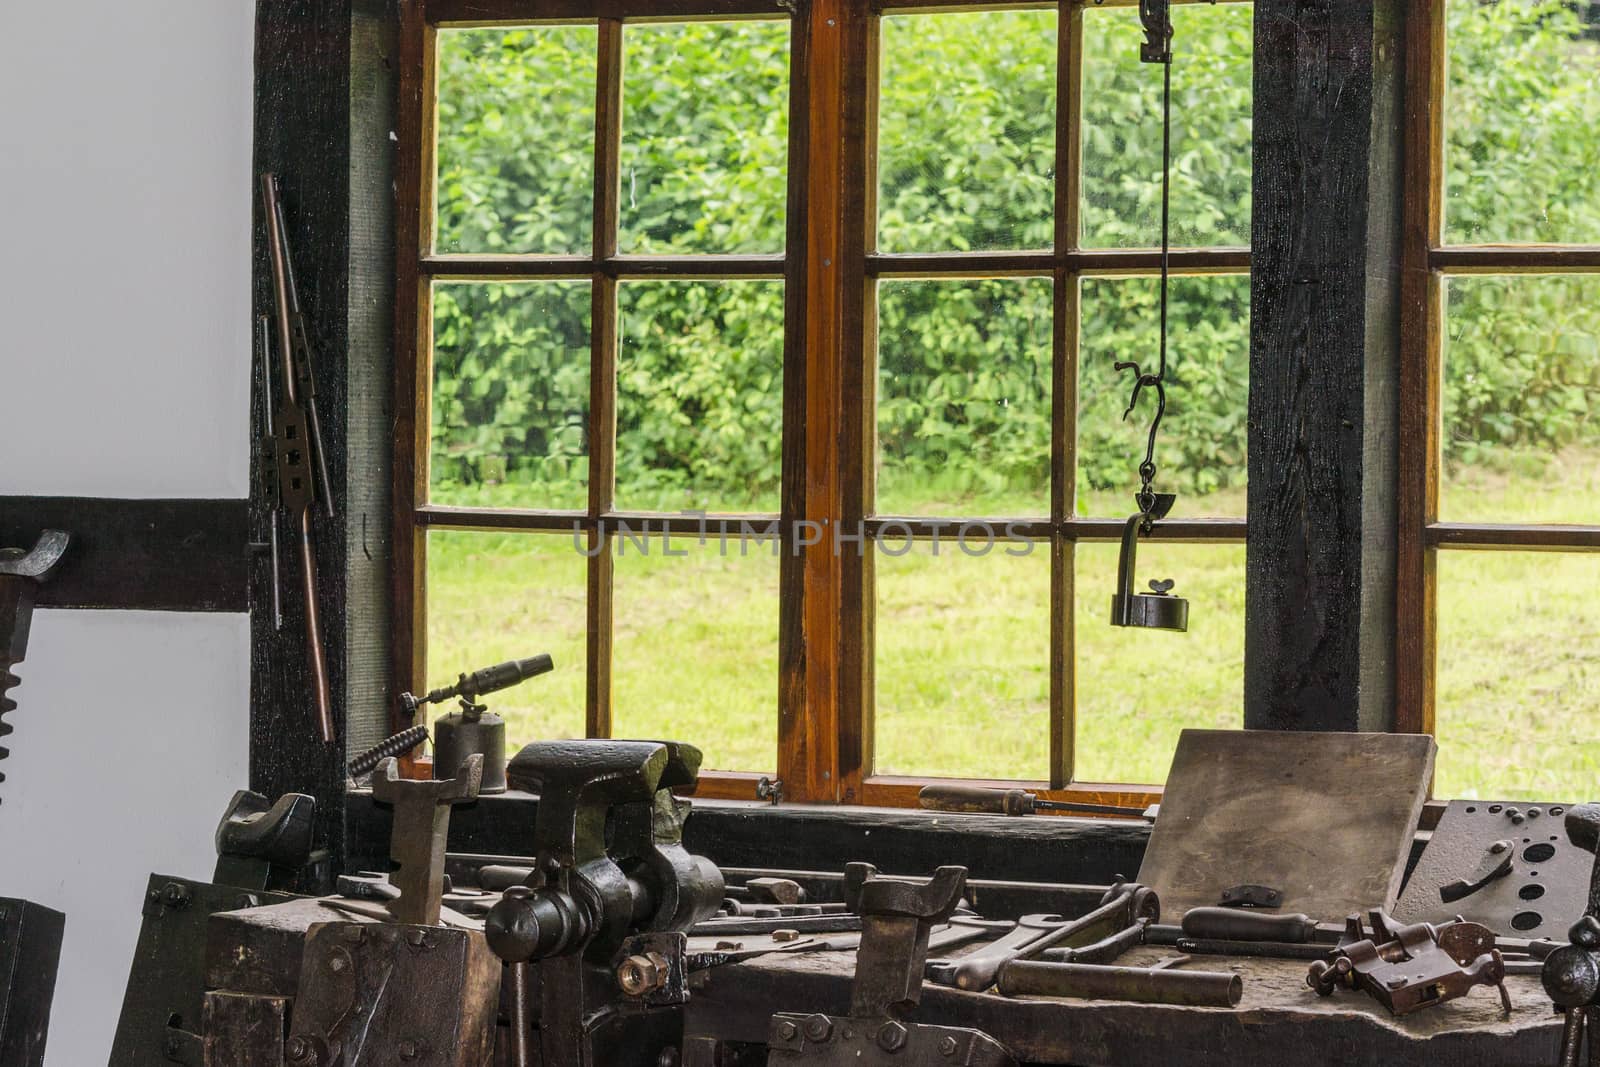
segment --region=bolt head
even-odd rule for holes
[[[958,1043],[955,1037],[948,1035],[941,1039],[938,1048],[940,1055],[947,1057],[951,1057],[955,1055],[958,1050]]]
[[[890,1021],[885,1023],[878,1029],[875,1040],[880,1049],[889,1052],[896,1052],[905,1046],[908,1038],[908,1031],[904,1025],[896,1021]]]
[[[309,1042],[302,1036],[294,1036],[289,1039],[286,1049],[288,1058],[291,1062],[300,1063],[310,1062],[312,1055],[312,1048]]]
[[[799,931],[794,929],[780,929],[772,932],[771,936],[773,941],[783,943],[792,942],[798,940],[800,936]]]
[[[396,1047],[396,1052],[400,1059],[404,1061],[412,1061],[417,1059],[419,1053],[416,1043],[412,1041],[406,1040],[398,1043]]]
[[[806,1039],[813,1043],[820,1043],[828,1040],[832,1033],[833,1025],[829,1018],[820,1014],[813,1014],[806,1019],[802,1028]]]
[[[798,1036],[799,1030],[796,1024],[790,1020],[782,1020],[778,1023],[777,1032],[780,1040],[790,1041]]]
[[[346,959],[342,956],[334,956],[329,961],[328,965],[330,970],[335,973],[341,973],[346,970],[348,963]]]

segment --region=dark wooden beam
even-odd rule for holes
[[[1392,724],[1395,501],[1398,369],[1401,33],[1399,0],[1259,0],[1255,9],[1254,181],[1245,720],[1253,729],[1386,730]]]
[[[254,172],[278,174],[301,299],[308,315],[336,519],[314,522],[320,582],[318,598],[338,743],[322,745],[310,716],[304,640],[304,603],[296,593],[292,554],[285,554],[284,627],[273,627],[269,570],[262,561],[252,569],[251,788],[271,796],[291,791],[310,793],[319,799],[317,837],[333,852],[332,871],[343,870],[345,747],[363,747],[386,732],[389,683],[389,512],[393,302],[393,142],[398,70],[396,0],[261,0],[257,5]],[[272,305],[260,204],[256,205],[255,310],[267,314]],[[264,539],[269,513],[259,489],[251,499],[251,528],[256,540]],[[259,435],[259,391],[251,415]]]
[[[39,592],[39,608],[127,609],[172,611],[243,612],[247,607],[247,501],[234,500],[116,499],[0,496],[0,547],[31,548],[43,528],[61,529],[72,535],[72,542],[59,570]]]

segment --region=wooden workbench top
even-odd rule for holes
[[[1006,997],[968,993],[925,983],[918,1021],[982,1029],[1007,1045],[1022,1063],[1128,1067],[1351,1067],[1356,1064],[1505,1067],[1555,1064],[1561,1025],[1536,976],[1512,976],[1506,980],[1514,1008],[1508,1017],[1494,988],[1477,988],[1465,997],[1397,1019],[1365,994],[1340,989],[1325,999],[1304,985],[1307,962],[1204,956],[1183,965],[1192,970],[1233,970],[1245,978],[1242,1002],[1234,1009],[1179,1007],[1118,1002]],[[853,952],[766,956],[697,975],[687,1031],[739,1041],[762,1041],[774,1011],[847,1014],[855,958]],[[1172,955],[1170,950],[1144,947],[1124,955],[1120,964],[1143,966]]]

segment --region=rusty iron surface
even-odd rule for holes
[[[1281,909],[1334,923],[1374,907],[1389,910],[1395,902],[1431,775],[1436,745],[1424,735],[1188,730],[1183,731],[1137,880],[1158,893],[1165,913],[1176,918],[1195,907],[1219,905],[1226,889],[1246,883],[1272,887],[1282,893]]]

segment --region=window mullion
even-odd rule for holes
[[[619,340],[618,288],[616,280],[601,270],[601,264],[616,254],[618,235],[623,69],[623,28],[620,19],[599,20],[595,131],[593,243],[594,275],[592,280],[590,446],[588,515],[594,529],[587,583],[587,649],[586,733],[593,738],[612,734],[613,694],[612,690],[614,566],[609,534],[599,520],[613,503],[616,463],[617,359]]]

